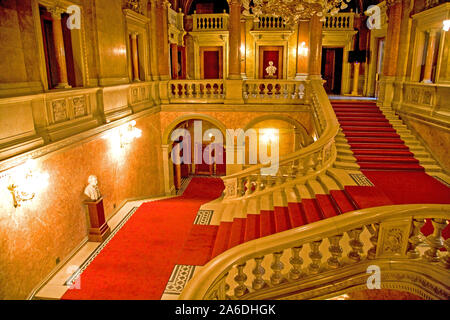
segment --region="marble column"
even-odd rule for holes
[[[158,46],[157,33],[158,35],[156,20],[156,4],[157,0],[151,0],[151,5],[149,9],[150,25],[150,42],[151,64],[151,68],[152,80],[159,80],[158,65]]]
[[[309,40],[310,44],[308,68],[309,72],[309,78],[321,78],[322,39],[322,23],[317,15],[312,15],[309,25]]]
[[[131,51],[133,75],[133,81],[140,81],[139,74],[139,64],[138,55],[137,38],[138,34],[137,32],[133,32],[132,34],[131,32]]]
[[[172,44],[170,45],[171,53],[171,63],[172,75],[172,79],[178,79],[178,48],[177,44]]]
[[[384,60],[383,67],[383,75],[390,77],[395,76],[396,72],[398,56],[399,48],[400,33],[401,23],[402,3],[398,1],[392,4],[388,9],[388,20],[389,20],[386,39],[386,43]]]
[[[309,20],[301,20],[298,24],[297,48],[296,54],[297,56],[297,63],[296,74],[295,79],[300,80],[305,79],[308,74],[308,67],[309,45]]]
[[[159,76],[161,80],[170,80],[169,55],[168,27],[167,6],[169,1],[165,0],[157,0],[156,3],[156,33],[158,44],[157,43],[158,59],[158,68]]]
[[[425,65],[424,70],[424,74],[422,82],[427,83],[432,83],[432,69],[433,65],[434,55],[436,44],[436,38],[437,30],[433,29],[428,32],[429,36],[427,45],[426,54]]]
[[[57,66],[57,75],[58,83],[55,88],[68,88],[72,87],[68,83],[67,68],[66,63],[66,59],[63,34],[61,20],[61,14],[65,12],[65,10],[59,7],[55,7],[49,9],[53,19],[52,27],[53,35],[53,41],[55,50],[55,54]]]
[[[241,76],[244,80],[246,77],[246,20],[245,18],[241,20],[241,39],[240,48],[241,72]]]
[[[230,18],[229,41],[229,57],[228,61],[229,65],[229,79],[234,80],[242,79],[241,74],[240,49],[241,31],[241,0],[229,0],[230,14]]]

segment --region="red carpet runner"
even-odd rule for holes
[[[197,213],[201,205],[220,196],[224,187],[221,179],[209,178],[193,178],[182,196],[158,201],[144,203],[105,247],[81,275],[80,290],[74,289],[67,291],[62,299],[160,299]]]

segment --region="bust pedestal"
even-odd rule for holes
[[[109,235],[111,231],[105,219],[103,201],[102,197],[96,201],[84,201],[84,204],[87,206],[89,214],[90,221],[89,236],[88,234],[89,241],[96,242],[101,242],[105,240]]]

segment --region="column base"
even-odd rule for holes
[[[242,78],[241,74],[229,74],[228,79],[231,80],[242,80]]]
[[[67,83],[60,83],[54,87],[56,88],[54,89],[68,89],[73,87],[71,86]]]
[[[306,73],[297,73],[295,76],[294,80],[307,80],[308,76],[308,74]]]

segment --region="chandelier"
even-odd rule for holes
[[[283,18],[285,24],[290,25],[296,24],[301,20],[308,20],[315,14],[321,18],[321,21],[324,21],[326,15],[334,15],[348,7],[348,3],[352,0],[243,0],[243,4],[244,10],[243,14],[249,16],[255,16],[255,19],[259,20],[259,17],[269,15]]]

